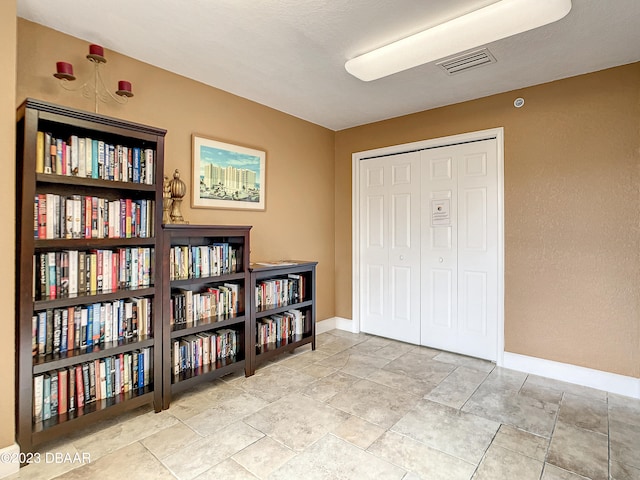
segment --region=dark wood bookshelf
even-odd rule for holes
[[[35,253],[69,250],[112,249],[122,247],[149,247],[155,250],[151,268],[155,285],[162,285],[162,197],[165,130],[28,98],[17,110],[16,175],[16,215],[18,226],[16,234],[16,436],[22,452],[32,451],[35,445],[67,434],[100,420],[149,403],[159,412],[162,407],[162,357],[161,298],[160,291],[153,286],[133,289],[124,289],[92,295],[85,294],[53,299],[33,299],[33,257]],[[32,357],[32,317],[36,311],[112,301],[128,297],[147,297],[151,302],[153,335],[142,340],[115,342],[87,349],[40,357]],[[34,398],[34,376],[47,372],[132,351],[141,348],[149,348],[152,353],[149,364],[152,374],[145,389],[90,403],[81,410],[36,423],[33,418]],[[154,200],[155,208],[150,212],[154,231],[150,238],[34,239],[34,195],[50,193],[67,197],[74,195],[93,196],[108,199]],[[73,135],[101,141],[111,145],[154,150],[154,170],[151,184],[91,178],[36,172],[37,141],[38,131],[51,133],[52,137],[66,140]]]
[[[286,352],[290,352],[304,345],[311,344],[313,351],[316,347],[316,270],[317,262],[294,260],[286,261],[250,263],[250,284],[251,288],[250,301],[250,328],[252,343],[250,363],[250,375],[254,374],[257,367],[261,364],[273,358]],[[302,300],[276,306],[265,306],[259,307],[256,303],[256,287],[263,281],[282,279],[288,278],[292,274],[304,277],[304,290]],[[300,310],[304,315],[303,332],[269,343],[259,343],[258,338],[258,327],[261,319],[289,311],[290,310]]]
[[[190,388],[202,382],[208,382],[225,375],[241,371],[248,375],[249,361],[253,347],[249,340],[252,336],[248,334],[249,318],[249,286],[249,278],[250,226],[219,226],[176,224],[162,225],[164,233],[162,258],[163,262],[162,288],[163,306],[162,310],[163,320],[163,408],[169,408],[172,395]],[[226,283],[238,284],[244,293],[244,303],[239,306],[239,313],[234,316],[217,316],[192,322],[171,323],[171,296],[178,289],[198,292],[204,289]],[[238,342],[236,355],[231,359],[219,359],[214,363],[194,369],[189,369],[174,376],[173,369],[172,346],[174,342],[191,335],[215,331],[228,328],[238,332]],[[187,246],[191,247],[211,245],[215,243],[227,243],[235,247],[239,253],[235,272],[219,275],[183,278],[171,280],[170,250],[175,246]]]

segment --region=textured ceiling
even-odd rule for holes
[[[271,107],[317,124],[337,130],[624,64],[640,60],[640,0],[573,0],[573,10],[559,22],[486,45],[498,62],[449,77],[434,62],[372,82],[363,82],[349,75],[344,68],[345,61],[370,50],[490,4],[496,0],[212,0],[55,0],[17,0],[18,15],[29,20]]]

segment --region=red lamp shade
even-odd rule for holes
[[[73,65],[67,62],[57,62],[56,65],[57,69],[57,73],[62,73],[70,75],[73,75]]]
[[[59,79],[64,79],[70,81],[76,80],[73,72],[73,67],[71,63],[65,62],[56,62],[56,72],[54,76]]]
[[[96,56],[104,57],[104,51],[103,47],[99,45],[92,44],[89,46],[90,54],[93,55],[98,55]]]
[[[116,93],[121,96],[132,97],[133,95],[132,90],[132,86],[131,82],[123,80],[118,81],[118,89]]]

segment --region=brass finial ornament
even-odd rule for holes
[[[184,220],[181,211],[181,204],[186,192],[186,183],[180,179],[179,171],[176,169],[173,175],[173,179],[168,182],[171,201],[171,210],[170,215],[171,223],[178,224],[184,224],[189,223]]]
[[[166,175],[164,175],[163,179],[163,212],[162,223],[166,225],[171,223],[171,218],[170,213],[172,201],[171,196],[171,187],[169,177]]]

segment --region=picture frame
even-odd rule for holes
[[[266,186],[265,182],[266,152],[248,147],[232,144],[193,134],[192,139],[192,208],[201,208],[259,210],[265,210],[265,202]]]

